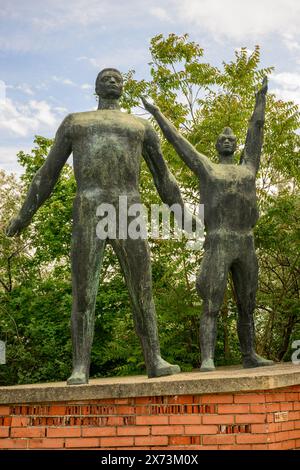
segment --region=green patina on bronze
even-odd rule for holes
[[[199,179],[201,204],[204,204],[206,239],[204,247],[205,251],[197,281],[197,289],[204,302],[200,325],[201,371],[214,370],[214,357],[217,329],[217,317],[223,301],[229,270],[232,275],[239,313],[238,324],[238,333],[243,360],[243,364],[246,368],[270,365],[272,362],[258,356],[254,350],[255,334],[253,317],[258,279],[258,265],[254,246],[253,229],[258,219],[258,213],[256,197],[256,175],[259,168],[263,137],[267,88],[266,77],[256,97],[255,109],[250,121],[245,146],[238,166],[234,164],[234,153],[236,149],[236,138],[230,128],[225,128],[216,143],[220,164],[214,164],[205,156],[199,153],[176,129],[165,117],[156,106],[149,103],[143,98],[146,109],[154,116],[167,140],[172,144],[180,157]]]
[[[135,327],[140,339],[144,355],[148,376],[155,377],[177,373],[181,369],[176,365],[169,364],[161,358],[157,328],[155,308],[152,295],[151,267],[149,249],[147,241],[142,239],[111,239],[101,240],[96,235],[96,209],[102,203],[111,203],[118,209],[118,199],[120,195],[128,197],[128,204],[141,202],[139,191],[139,182],[141,158],[143,156],[151,172],[157,189],[163,201],[169,205],[177,203],[184,207],[179,188],[162,157],[159,139],[149,122],[120,111],[119,100],[122,94],[123,82],[120,72],[115,69],[105,69],[99,73],[96,82],[96,92],[99,97],[99,110],[68,115],[58,129],[53,146],[44,164],[34,177],[26,199],[18,215],[11,223],[7,230],[9,237],[17,234],[29,224],[36,211],[50,195],[62,168],[72,151],[77,185],[77,192],[73,208],[72,258],[73,303],[72,316],[73,372],[67,384],[82,384],[88,382],[91,350],[94,331],[94,316],[96,296],[99,284],[99,276],[106,243],[110,243],[118,256],[127,284],[131,299]]]

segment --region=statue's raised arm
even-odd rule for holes
[[[61,171],[64,165],[72,151],[71,141],[69,136],[70,120],[70,116],[67,116],[58,129],[56,133],[55,139],[48,156],[41,168],[38,170],[33,179],[27,195],[18,215],[11,221],[6,231],[7,236],[19,235],[22,230],[29,225],[34,215],[38,209],[48,198],[51,194],[58,179]]]
[[[247,134],[245,146],[241,158],[241,164],[245,164],[253,168],[256,174],[259,170],[261,153],[263,143],[264,129],[265,116],[266,100],[266,96],[268,88],[268,81],[266,76],[263,80],[262,86],[256,95],[256,101],[254,111],[250,120]]]
[[[213,174],[213,165],[207,157],[201,154],[180,134],[172,123],[165,117],[157,106],[149,103],[143,96],[142,101],[146,110],[152,114],[160,127],[165,137],[173,146],[180,157],[186,164],[201,180],[202,178]]]

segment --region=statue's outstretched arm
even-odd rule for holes
[[[175,127],[161,112],[158,107],[147,102],[143,96],[142,100],[146,110],[151,113],[159,125],[165,137],[173,146],[180,157],[193,172],[200,178],[207,175],[212,175],[214,171],[213,169],[213,165],[207,157],[201,154],[179,133]]]
[[[69,131],[70,131],[70,116],[67,116],[58,129],[56,134],[55,139],[48,156],[41,168],[38,170],[33,179],[27,195],[17,217],[12,220],[6,231],[7,236],[13,236],[20,233],[25,227],[29,225],[34,214],[50,195],[57,181],[62,168],[71,153],[72,149]]]
[[[170,171],[162,155],[160,143],[158,136],[150,124],[146,123],[145,135],[142,154],[152,174],[155,185],[160,196],[163,202],[169,206],[176,204],[180,205],[181,211],[180,219],[177,221],[180,227],[187,229],[189,231],[194,231],[196,227],[197,221],[196,217],[190,213],[188,209],[185,205],[176,179]],[[187,211],[192,222],[190,227],[184,223],[184,214],[187,215]]]
[[[265,114],[266,102],[266,96],[268,88],[268,81],[266,76],[263,81],[261,89],[257,92],[256,97],[256,101],[254,111],[250,120],[247,134],[245,146],[241,158],[241,163],[251,166],[254,170],[256,174],[260,165],[261,149],[262,150],[264,131]]]

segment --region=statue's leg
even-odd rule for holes
[[[151,264],[148,241],[140,239],[134,240],[130,239],[124,240],[109,240],[118,257],[128,288],[131,300],[135,329],[140,339],[144,355],[145,362],[149,378],[169,375],[181,372],[179,366],[170,364],[161,358],[158,334],[155,307],[152,294]]]
[[[88,383],[90,362],[90,357],[94,331],[94,315],[96,298],[99,282],[99,275],[103,257],[106,240],[99,240],[96,235],[96,203],[91,199],[78,197],[74,204],[74,216],[72,240],[72,250],[71,254],[72,262],[72,276],[73,300],[71,326],[73,353],[73,371],[67,383],[71,385]]]
[[[196,283],[197,291],[203,300],[203,310],[200,322],[201,371],[204,372],[215,370],[214,359],[217,330],[217,317],[223,301],[227,282],[227,277],[229,266],[226,253],[219,245],[206,250],[200,268]]]
[[[250,368],[262,366],[268,366],[273,364],[273,362],[263,358],[256,354],[255,349],[255,330],[253,312],[254,314],[256,294],[258,282],[258,265],[255,251],[253,241],[249,240],[246,244],[240,255],[240,259],[234,263],[231,270],[237,301],[238,311],[239,315],[237,328],[241,351],[243,359],[243,367]]]

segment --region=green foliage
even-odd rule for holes
[[[70,250],[72,215],[72,202],[76,188],[71,166],[65,166],[51,197],[38,211],[31,224],[19,238],[7,238],[4,232],[6,224],[18,210],[34,174],[43,163],[49,151],[52,140],[37,136],[31,153],[19,152],[19,160],[24,169],[21,181],[0,171],[0,338],[7,342],[7,365],[0,367],[0,383],[5,384],[65,380],[71,371],[71,351],[70,328],[71,294]],[[260,268],[260,280],[256,314],[258,351],[278,360],[290,360],[292,341],[300,338],[299,297],[299,109],[293,102],[284,102],[269,93],[266,116],[265,141],[260,172],[257,184],[261,216],[255,232]],[[165,38],[160,34],[151,40],[150,80],[135,81],[133,70],[126,74],[122,107],[131,113],[140,103],[140,95],[150,96],[194,146],[212,160],[216,158],[215,143],[218,135],[225,125],[232,127],[238,138],[237,160],[242,149],[254,103],[254,95],[264,75],[273,73],[271,68],[261,69],[259,46],[249,55],[245,47],[235,53],[234,60],[218,68],[205,62],[203,49],[184,35],[171,34]],[[195,288],[195,277],[204,253],[187,250],[185,237],[181,240],[150,240],[152,260],[153,288],[157,312],[162,353],[167,360],[179,364],[186,371],[199,367],[200,360],[198,329],[202,306]],[[140,344],[134,330],[128,293],[115,256],[109,247],[104,260],[96,308],[96,323],[91,365],[91,376],[125,375],[145,372]],[[237,313],[231,279],[219,318],[216,358],[219,365],[240,363],[240,356],[236,332]],[[199,202],[198,181],[178,157],[172,147],[162,138],[163,154],[180,185],[185,201],[196,206]],[[147,207],[160,201],[148,169],[143,163],[141,174],[141,194]]]

